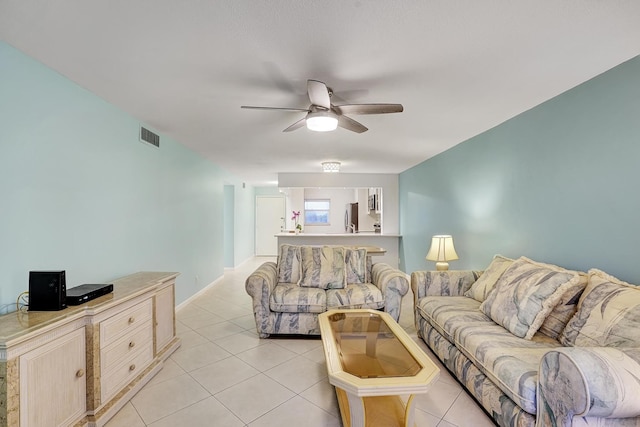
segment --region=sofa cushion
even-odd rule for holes
[[[299,286],[326,289],[331,289],[344,288],[346,284],[345,248],[326,246],[321,247],[313,246],[302,246],[300,249],[301,254],[302,276]]]
[[[579,302],[577,311],[571,319],[562,333],[560,341],[564,346],[624,347],[637,347],[640,343],[640,292],[640,288],[622,281],[599,270],[593,269],[588,272],[588,284]]]
[[[530,340],[516,337],[497,324],[469,324],[456,330],[456,346],[466,356],[499,388],[526,412],[536,414],[536,393],[538,378],[539,363],[545,353],[551,349],[561,346],[558,342],[541,334],[537,334]]]
[[[276,312],[299,313],[305,312],[312,313],[321,313],[326,311],[326,291],[318,288],[309,288],[301,287],[294,283],[279,283],[274,288],[271,294],[269,304],[270,309]]]
[[[418,301],[418,313],[440,334],[452,343],[507,395],[527,412],[535,414],[536,406],[535,396],[537,381],[538,362],[547,350],[560,346],[558,342],[541,334],[536,334],[531,341],[515,336],[493,321],[478,309],[481,303],[469,297],[429,296]]]
[[[561,297],[559,302],[547,317],[538,331],[551,338],[558,340],[562,332],[571,318],[576,313],[579,299],[584,291],[587,284],[587,274],[580,272],[580,280],[566,290]]]
[[[349,284],[343,289],[330,289],[326,291],[327,309],[333,309],[346,308],[350,309],[361,308],[379,309],[384,307],[384,299],[382,293],[377,287],[370,283],[361,283],[357,284]]]
[[[485,271],[480,276],[477,281],[473,283],[471,287],[464,295],[480,302],[483,302],[486,298],[488,294],[494,287],[497,282],[504,272],[514,261],[513,259],[507,258],[500,255],[495,255],[492,261]]]
[[[300,247],[286,244],[280,245],[277,263],[277,283],[299,283],[301,274],[300,253]]]
[[[482,311],[498,324],[502,326],[516,336],[527,339],[531,339],[548,315],[558,303],[563,294],[571,287],[581,280],[579,274],[556,266],[535,262],[522,256],[517,260],[505,271],[480,307]]]
[[[424,318],[442,335],[453,343],[456,330],[464,325],[481,323],[488,324],[495,324],[492,320],[479,310],[480,302],[468,297],[460,296],[429,296],[419,300],[416,308],[420,315]]]
[[[346,248],[345,253],[345,262],[347,279],[347,284],[354,283],[368,283],[370,280],[367,274],[367,261],[366,263],[367,253],[366,249],[354,249]]]

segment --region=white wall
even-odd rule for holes
[[[331,206],[330,216],[329,220],[330,224],[326,226],[303,225],[305,233],[345,233],[344,217],[346,210],[346,205],[357,201],[356,189],[337,189],[315,188],[308,188],[304,190],[304,199],[326,199],[330,200]]]

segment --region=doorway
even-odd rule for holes
[[[256,245],[255,250],[256,256],[277,256],[278,250],[277,238],[275,235],[284,231],[286,217],[285,216],[285,198],[280,196],[256,196]]]

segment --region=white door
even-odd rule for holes
[[[277,196],[256,196],[256,246],[255,251],[257,256],[277,256],[278,250],[277,239],[274,234],[283,232],[285,224],[285,198]]]

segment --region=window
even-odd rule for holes
[[[304,205],[304,225],[330,225],[329,221],[330,207],[330,199],[311,199],[309,200],[305,200]]]

